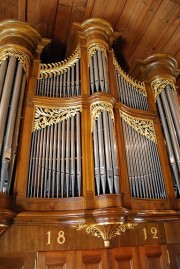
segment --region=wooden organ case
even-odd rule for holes
[[[40,54],[50,40],[44,39],[28,24],[16,21],[3,21],[0,25],[0,160],[0,268],[48,268],[85,269],[128,268],[180,268],[180,236],[178,232],[180,213],[180,166],[180,133],[179,106],[175,83],[175,79],[178,68],[176,60],[168,55],[156,54],[137,64],[134,73],[141,81],[135,80],[123,71],[115,56],[112,46],[119,35],[108,22],[101,19],[90,19],[81,24],[74,23],[70,41],[66,53],[71,56],[62,62],[47,64],[40,63]]]

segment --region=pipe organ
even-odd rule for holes
[[[81,24],[75,24],[72,42],[67,46],[72,55],[63,62],[45,64],[41,63],[40,56],[43,49],[50,41],[42,38],[32,27],[17,21],[5,21],[0,24],[0,75],[0,204],[0,219],[1,233],[7,234],[10,226],[15,228],[24,225],[37,226],[42,224],[43,229],[49,225],[67,225],[64,230],[76,233],[84,228],[86,232],[104,239],[105,246],[110,246],[110,240],[125,231],[135,229],[138,224],[150,222],[179,220],[180,164],[180,112],[174,77],[177,67],[177,61],[168,55],[155,55],[138,64],[136,73],[142,81],[135,79],[122,70],[113,50],[113,43],[119,35],[108,22],[101,19],[90,19]],[[57,241],[59,245],[65,243],[64,232],[60,228]],[[50,230],[45,234],[49,237],[45,248],[40,245],[36,251],[44,251],[51,242]],[[156,229],[153,225],[151,232],[157,240]],[[85,247],[75,242],[75,248],[80,249]],[[11,28],[15,29],[13,33],[16,38],[11,40]],[[42,268],[36,258],[35,267]],[[119,246],[118,240],[113,239],[114,245]],[[145,239],[147,239],[146,228],[143,228]],[[6,34],[4,29],[9,29]],[[68,244],[67,249],[71,248]]]

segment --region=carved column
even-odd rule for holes
[[[0,23],[0,102],[0,127],[1,131],[0,138],[0,225],[1,229],[0,233],[6,230],[10,224],[13,217],[14,217],[14,213],[11,209],[11,192],[14,182],[14,175],[15,163],[18,145],[20,125],[21,125],[21,118],[26,86],[29,81],[29,77],[31,73],[31,68],[34,58],[38,59],[41,52],[44,46],[47,42],[47,40],[43,40],[37,31],[26,23],[12,20],[5,20]]]

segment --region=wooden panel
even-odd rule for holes
[[[59,252],[55,251],[53,252],[42,252],[38,253],[38,259],[37,264],[39,269],[45,269],[43,268],[50,269],[71,269],[76,263],[75,259],[76,257],[75,252],[71,251],[63,251]]]
[[[117,31],[121,31],[124,41],[121,50],[130,68],[134,58],[139,58],[143,59],[153,53],[169,53],[177,57],[179,62],[179,37],[180,33],[179,28],[179,0],[148,0],[141,1],[139,0],[134,1],[130,0],[111,0],[109,5],[109,0],[27,0],[7,0],[5,1],[0,1],[0,20],[7,19],[19,19],[27,22],[38,30],[43,37],[53,38],[53,44],[49,54],[48,53],[49,62],[63,60],[70,33],[72,22],[82,22],[87,19],[94,17],[99,17],[109,21]]]
[[[9,19],[17,19],[18,15],[18,1],[14,0],[8,0],[4,1],[0,1],[0,20]]]
[[[138,269],[139,267],[138,255],[137,248],[133,247],[128,247],[126,248],[122,248],[112,249],[111,252],[111,256],[112,268],[115,269],[119,269],[123,268],[124,269]]]
[[[131,20],[130,20],[124,33],[123,34],[123,38],[125,41],[126,46],[123,47],[123,54],[127,56],[126,57],[130,58],[132,54],[136,48],[142,37],[144,33],[149,25],[151,21],[161,2],[161,0],[157,1],[147,1],[136,3],[138,4],[134,7],[136,8],[136,12],[133,13],[131,17],[126,14],[127,18],[130,17]]]
[[[106,250],[104,249],[100,250],[85,250],[81,252],[80,250],[78,253],[78,261],[77,268],[80,269],[108,269],[107,256]]]
[[[64,251],[58,252],[60,251],[46,252],[39,252],[38,255],[38,260],[37,264],[39,269],[45,269],[43,268],[54,269],[72,269],[76,268],[81,269],[108,269],[107,260],[107,256],[105,248],[104,250],[95,250],[73,251]]]
[[[30,254],[32,253],[27,254],[23,253],[22,254],[16,253],[18,254],[8,254],[0,255],[0,269],[30,269],[34,268],[35,264],[35,254]]]
[[[168,0],[164,0],[159,7],[152,20],[142,38],[141,41],[133,53],[137,57],[144,58],[151,55],[151,54],[156,52],[156,49],[155,44],[159,41],[160,43],[162,32],[167,33],[164,31],[164,27],[172,21],[168,18],[170,18],[174,16],[171,12],[171,10],[175,7],[174,3]],[[154,29],[160,29],[156,31]],[[166,40],[166,42],[167,42],[166,38],[164,41]],[[165,50],[163,49],[164,50],[160,52],[162,52]]]
[[[30,25],[34,26],[41,35],[43,37],[52,38],[53,36],[55,19],[56,15],[57,6],[58,0],[38,0],[40,1],[32,0],[27,0],[27,21]]]
[[[82,21],[84,14],[86,6],[86,0],[74,0],[73,3],[71,11],[71,14],[67,30],[66,41],[65,39],[66,46],[68,41],[70,34],[70,32],[72,25],[73,22],[82,22]]]
[[[105,0],[103,1],[95,1],[91,15],[92,18],[96,18],[99,17],[105,19],[109,21],[113,18],[114,12],[118,11],[117,10],[117,7],[120,8],[124,5],[124,1],[115,0],[111,0],[111,4],[109,4],[109,0]],[[119,3],[120,2],[122,3]],[[119,13],[120,15],[120,12]],[[117,17],[117,14],[116,15]]]
[[[180,244],[170,244],[172,245],[168,245],[169,254],[170,264],[170,268],[173,269],[179,269],[180,267]]]
[[[151,246],[147,246],[139,247],[139,254],[140,264],[140,268],[146,269],[165,269],[169,268],[168,257],[167,251],[167,247],[164,245],[153,245]]]

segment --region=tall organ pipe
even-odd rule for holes
[[[13,88],[13,92],[11,100],[11,104],[9,113],[8,118],[6,130],[5,135],[4,147],[3,154],[1,170],[1,191],[4,184],[5,179],[7,174],[7,170],[11,159],[12,149],[12,143],[16,117],[17,109],[19,98],[21,86],[23,71],[23,69],[21,64],[19,61],[15,78],[15,83]]]
[[[3,144],[3,140],[6,126],[6,123],[8,111],[11,94],[14,77],[16,66],[16,58],[14,57],[10,57],[6,74],[3,90],[1,99],[0,108],[0,147],[0,156],[1,154]]]
[[[100,171],[99,160],[98,147],[99,149],[98,145],[97,130],[97,122],[94,122],[93,134],[94,146],[94,165],[95,175],[96,185],[97,195],[100,195]]]
[[[0,78],[0,98],[1,100],[1,96],[3,88],[4,81],[6,73],[7,66],[8,62],[8,60],[4,60],[1,65],[0,68],[0,75],[1,73]]]
[[[98,50],[97,53],[98,64],[99,70],[99,78],[101,91],[104,91],[104,79],[103,68],[102,55],[100,50]]]
[[[76,148],[77,156],[77,178],[78,192],[78,196],[82,195],[81,194],[81,141],[80,136],[81,138],[80,133],[81,135],[80,130],[80,112],[77,112],[76,125],[76,137],[77,145],[76,143],[77,150]]]
[[[113,173],[112,164],[110,143],[109,130],[108,122],[107,111],[103,111],[103,117],[104,133],[105,152],[106,163],[107,171],[107,179],[110,193],[113,193]]]
[[[180,194],[180,189],[179,174],[177,165],[175,159],[174,152],[172,146],[171,140],[168,129],[165,119],[164,111],[163,110],[161,100],[162,99],[158,98],[157,101],[158,110],[161,118],[161,121],[165,137],[166,141],[167,148],[169,156],[169,160],[171,165],[174,177],[177,185],[178,191]]]
[[[172,102],[175,100],[173,100],[172,91],[173,91],[170,87],[169,85],[168,85],[165,90],[165,91],[169,105],[170,109],[174,124],[175,128],[175,129],[179,143],[180,146],[180,113],[179,113],[180,111],[177,111],[176,106],[176,102]]]
[[[21,120],[21,116],[23,104],[25,90],[26,84],[26,78],[25,74],[23,74],[22,83],[21,87],[19,100],[17,113],[15,127],[13,136],[12,151],[12,158],[10,164],[9,181],[7,194],[8,193],[9,195],[10,189],[12,178],[13,171],[15,159],[17,150],[18,142],[19,133]]]
[[[114,185],[115,193],[119,193],[119,173],[117,161],[117,147],[115,142],[115,138],[113,128],[113,124],[111,116],[108,114],[109,125],[110,137],[110,145],[112,157],[113,168],[114,178]]]
[[[178,167],[179,172],[180,170],[180,150],[176,134],[175,129],[172,118],[170,110],[166,96],[164,91],[161,92],[162,104],[163,104],[166,116],[169,128],[169,132],[171,139],[171,140],[175,155]],[[159,96],[158,97],[159,99]]]

